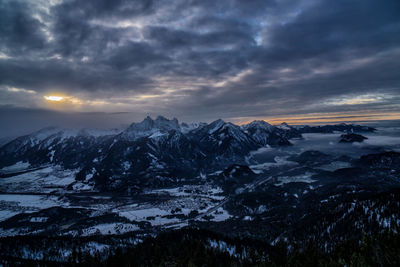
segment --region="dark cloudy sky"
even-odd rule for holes
[[[65,121],[110,125],[139,120],[148,114],[174,116],[186,121],[208,121],[218,118],[239,122],[254,119],[311,121],[311,118],[339,120],[366,119],[400,119],[400,0],[217,0],[145,0],[141,1],[113,0],[0,0],[0,121],[9,128],[30,124],[37,125]],[[49,101],[45,96],[62,96],[62,101]]]

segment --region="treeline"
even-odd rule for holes
[[[365,236],[360,240],[350,240],[340,244],[330,253],[326,253],[316,246],[317,242],[310,240],[305,247],[291,247],[282,242],[272,246],[264,242],[250,239],[233,239],[205,230],[184,229],[176,231],[162,233],[155,237],[146,238],[140,243],[131,247],[120,247],[93,253],[86,252],[83,248],[84,244],[80,241],[73,241],[62,238],[58,240],[53,239],[46,242],[47,249],[55,253],[62,243],[64,248],[71,245],[71,253],[61,262],[55,258],[51,258],[49,254],[43,254],[44,258],[28,259],[22,254],[18,255],[5,255],[2,250],[0,263],[5,266],[23,265],[28,266],[156,266],[400,266],[400,234],[390,233]],[[2,249],[8,246],[1,242]],[[36,239],[26,242],[34,244]],[[40,250],[40,245],[35,249]],[[37,242],[43,245],[42,241]]]
[[[186,230],[162,234],[155,238],[148,239],[137,246],[124,251],[119,249],[103,262],[96,261],[92,258],[84,263],[91,265],[108,266],[333,266],[400,266],[400,235],[391,233],[371,236],[365,236],[359,241],[348,241],[338,245],[332,253],[324,253],[312,240],[303,248],[294,248],[289,250],[287,244],[279,243],[274,246],[258,241],[247,239],[243,240],[235,239],[227,239],[213,233],[205,231]],[[209,244],[216,242],[223,245],[216,248]]]

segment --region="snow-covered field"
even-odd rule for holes
[[[281,176],[276,179],[280,182],[274,185],[279,186],[281,186],[288,183],[300,183],[298,182],[307,183],[312,183],[317,181],[310,178],[315,174],[313,173],[307,172],[301,175],[291,176]]]
[[[286,166],[293,166],[298,165],[296,162],[290,161],[287,160],[288,156],[282,157],[276,156],[274,159],[275,162],[268,162],[260,164],[252,165],[249,166],[254,173],[259,174],[264,172],[268,170],[272,167],[276,167],[288,165]]]
[[[225,197],[223,195],[222,197],[223,190],[219,187],[217,187],[209,185],[185,185],[181,187],[180,187],[160,189],[147,191],[146,193],[149,194],[167,194],[171,196],[180,197],[202,197],[209,198],[217,200],[221,200]]]
[[[121,216],[133,221],[145,221],[150,222],[152,226],[167,226],[173,224],[177,224],[190,217],[197,216],[205,213],[210,209],[216,206],[220,201],[224,200],[224,196],[221,197],[222,189],[218,187],[206,186],[185,186],[177,188],[168,188],[148,191],[147,194],[153,194],[168,195],[172,197],[169,200],[157,203],[132,204],[124,206],[120,206],[112,210],[113,212],[117,213]],[[210,220],[217,221],[222,221],[227,219],[231,216],[226,211],[220,208],[211,215],[215,217]]]
[[[348,168],[352,166],[351,165],[349,162],[335,161],[328,164],[322,165],[318,167],[317,167],[314,169],[319,169],[327,171],[333,171],[344,168]]]
[[[1,169],[0,170],[0,171],[5,172],[14,172],[23,170],[29,168],[30,164],[28,162],[24,162],[20,161],[12,165],[8,166]]]
[[[210,185],[184,185],[180,187],[159,189],[146,191],[142,194],[154,200],[144,201],[130,201],[126,199],[112,198],[106,195],[84,194],[88,190],[93,193],[90,174],[85,181],[78,182],[74,179],[77,170],[65,170],[58,166],[49,166],[6,178],[0,179],[0,190],[7,193],[0,194],[0,222],[8,219],[15,215],[22,213],[30,214],[50,207],[76,208],[88,210],[91,218],[111,213],[127,219],[133,223],[111,222],[103,222],[99,220],[97,224],[81,229],[78,233],[85,236],[100,234],[104,235],[113,234],[121,234],[141,230],[137,223],[146,222],[150,225],[165,228],[180,228],[186,226],[189,219],[223,221],[231,217],[229,213],[221,207],[209,213],[207,212],[216,206],[224,200],[223,190],[219,187]],[[13,228],[5,230],[0,228],[0,236],[8,236],[18,234],[31,234],[34,232],[24,228]],[[36,225],[45,225],[49,217],[38,215],[27,219]],[[62,234],[78,235],[76,230],[66,231],[74,222],[68,222],[66,227]],[[25,164],[17,164],[13,170],[30,167]],[[204,219],[201,214],[208,214]],[[157,200],[157,195],[163,200]],[[38,233],[43,230],[33,230]]]
[[[59,166],[49,166],[44,168],[5,178],[0,179],[0,191],[10,193],[39,193],[64,192],[69,185],[73,185],[73,189],[76,191],[81,191],[93,189],[93,185],[88,181],[76,183],[75,176],[78,170],[66,170]]]
[[[30,213],[38,211],[42,209],[58,206],[69,206],[69,203],[62,200],[55,196],[35,195],[9,194],[0,194],[0,222],[15,215],[21,213]]]
[[[132,224],[120,223],[108,223],[106,224],[100,224],[92,227],[86,228],[82,230],[82,236],[87,236],[100,234],[103,235],[110,235],[121,234],[129,232],[136,231],[140,229],[137,225]]]
[[[132,201],[126,198],[121,198],[98,194],[93,189],[93,172],[88,174],[83,181],[76,181],[75,177],[79,169],[67,170],[57,165],[50,165],[35,169],[30,169],[29,163],[19,162],[17,164],[3,168],[1,172],[15,175],[0,179],[0,202],[0,222],[5,221],[15,215],[24,213],[28,216],[26,220],[37,226],[36,230],[29,230],[26,226],[4,229],[0,228],[0,236],[8,236],[18,234],[27,234],[38,233],[45,230],[49,217],[41,214],[35,215],[27,215],[52,207],[71,208],[87,210],[90,217],[96,218],[100,216],[113,216],[117,215],[121,218],[114,221],[94,220],[94,224],[78,230],[67,230],[73,225],[75,221],[62,222],[60,234],[79,234],[85,236],[100,234],[104,235],[113,234],[120,234],[140,230],[138,223],[164,228],[179,228],[188,225],[189,220],[200,220],[223,221],[228,219],[232,216],[222,207],[213,209],[225,200],[222,188],[211,184],[193,185],[183,185],[179,187],[150,190],[143,192],[144,200],[139,199]],[[43,230],[39,226],[43,224]]]

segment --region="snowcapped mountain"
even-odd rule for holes
[[[254,121],[246,125],[238,126],[220,119],[210,123],[188,124],[184,123],[180,124],[176,118],[170,120],[159,115],[155,120],[147,116],[142,122],[132,124],[124,130],[116,130],[104,131],[85,129],[74,129],[46,128],[28,135],[16,138],[0,148],[0,169],[20,162],[25,163],[34,168],[49,165],[58,165],[66,169],[76,169],[76,180],[85,180],[89,175],[100,188],[106,190],[118,188],[149,186],[172,183],[180,179],[186,179],[197,176],[205,170],[218,170],[234,164],[244,164],[250,152],[265,146],[281,146],[290,145],[289,139],[295,137],[301,137],[301,131],[286,124],[273,126],[263,121]],[[360,126],[340,125],[333,128],[345,131],[354,130],[369,130]],[[308,132],[314,130],[319,131],[326,128],[307,127],[302,129]]]
[[[182,123],[180,124],[181,132],[185,134],[193,130],[207,125],[207,123],[199,122],[201,123]]]
[[[159,116],[154,120],[147,116],[142,122],[138,123],[133,123],[123,132],[122,136],[130,140],[134,140],[139,138],[144,137],[156,138],[167,134],[171,131],[180,131],[180,126],[177,119],[175,118],[171,120],[166,119],[165,117]]]
[[[277,126],[276,127],[276,133],[280,136],[288,139],[295,138],[301,138],[302,136],[301,132],[297,129],[295,127],[291,126],[284,122]]]
[[[268,145],[272,146],[283,145],[289,145],[291,144],[285,136],[283,131],[276,127],[275,127],[264,121],[254,121],[246,125],[241,126],[245,131],[247,133],[259,144],[263,146],[267,146]]]
[[[238,161],[241,159],[251,151],[261,147],[254,139],[246,133],[238,126],[220,119],[205,126],[196,129],[188,133],[189,138],[195,141],[206,155],[212,156],[211,160],[222,161],[234,159]]]
[[[261,129],[265,130],[269,132],[273,132],[275,130],[275,126],[273,126],[267,122],[262,120],[256,120],[248,124],[242,126],[243,128],[247,130],[247,129],[252,128]]]
[[[29,162],[32,166],[43,164],[61,164],[68,168],[78,167],[83,163],[82,160],[90,153],[92,149],[121,131],[116,129],[107,131],[103,130],[83,129],[65,129],[52,127],[40,130],[29,135],[21,136],[6,144],[0,148],[0,166],[4,166],[11,165],[17,162],[22,161]]]
[[[202,162],[204,156],[195,144],[185,135],[179,131],[179,125],[176,120],[169,121],[163,118],[158,118],[154,121],[147,117],[142,123],[130,127],[119,135],[117,135],[103,143],[100,148],[101,153],[93,161],[96,171],[93,177],[98,185],[105,189],[124,187],[135,187],[139,185],[150,186],[155,186],[173,182],[186,175],[190,176],[194,176],[194,171],[198,169]],[[85,176],[92,169],[86,167],[81,170],[80,176]],[[148,125],[153,125],[153,128],[149,128]]]

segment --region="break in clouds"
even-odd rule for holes
[[[9,117],[36,113],[43,121],[62,112],[129,112],[129,121],[139,120],[148,114],[174,116],[187,121],[207,121],[218,118],[234,121],[244,121],[254,118],[303,116],[309,114],[340,114],[345,117],[356,114],[400,114],[400,2],[396,0],[358,0],[320,1],[316,0],[248,1],[231,0],[215,1],[172,1],[72,0],[32,1],[6,0],[0,2],[0,102],[3,121],[7,121],[9,129],[16,126]],[[64,95],[64,103],[50,103],[43,97],[50,94]]]

